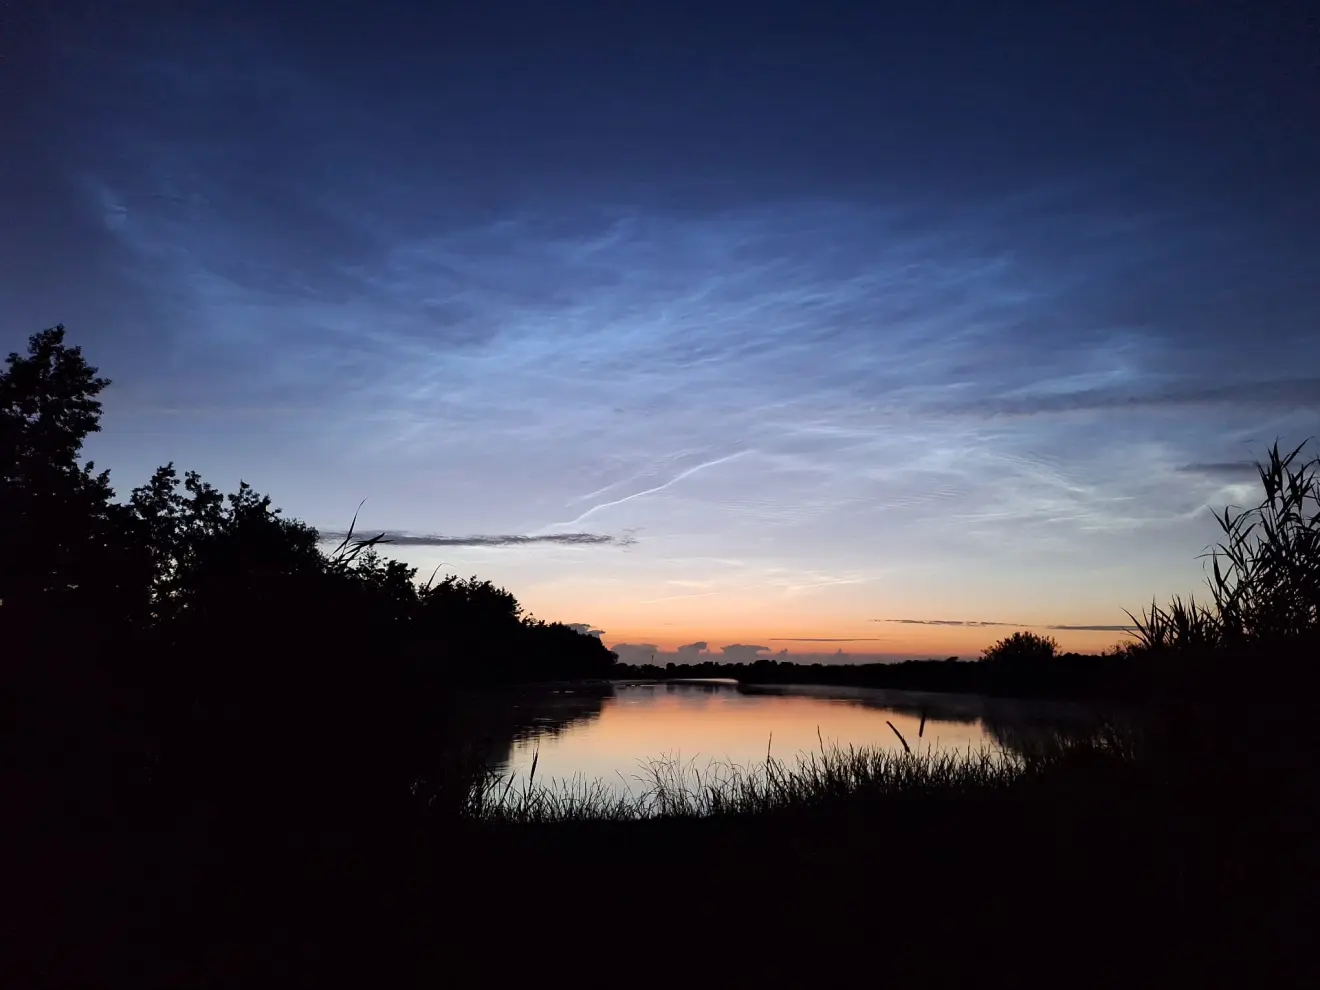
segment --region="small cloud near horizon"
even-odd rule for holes
[[[976,628],[989,627],[1015,627],[1023,629],[1041,628],[1053,631],[1136,632],[1136,626],[1129,625],[1093,624],[1095,625],[1015,623],[991,621],[965,620],[876,619],[872,621],[935,626]]]
[[[721,647],[722,654],[721,658],[727,662],[751,662],[762,658],[762,655],[770,651],[770,647],[761,645],[734,644]]]
[[[611,650],[616,653],[620,662],[632,664],[644,664],[650,662],[658,655],[664,655],[664,651],[657,645],[646,643],[641,644],[619,643],[609,646]]]

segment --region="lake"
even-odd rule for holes
[[[1082,706],[1064,703],[862,688],[798,686],[745,686],[733,681],[700,682],[623,682],[525,692],[503,708],[507,729],[488,760],[495,768],[525,782],[536,759],[536,782],[602,779],[615,792],[641,793],[642,765],[654,759],[674,759],[704,769],[710,762],[758,765],[770,754],[791,764],[801,752],[818,750],[822,743],[903,750],[899,732],[914,751],[1014,750],[1056,731],[1069,732],[1094,723],[1095,713]]]

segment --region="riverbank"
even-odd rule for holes
[[[1223,716],[1208,712],[1198,724],[1172,725],[1139,751],[1093,747],[1060,751],[1032,765],[994,767],[836,753],[834,768],[764,774],[749,786],[734,786],[714,808],[708,792],[657,817],[626,816],[589,804],[566,810],[524,802],[521,814],[480,814],[481,807],[274,819],[254,800],[212,815],[200,804],[80,823],[29,848],[37,896],[24,898],[22,944],[36,952],[45,975],[24,985],[247,985],[356,975],[394,982],[489,971],[492,979],[562,979],[638,971],[661,982],[700,981],[723,968],[779,986],[813,974],[816,983],[912,967],[944,979],[962,963],[976,971],[985,952],[1009,959],[1020,977],[1085,958],[1088,966],[1139,967],[1145,978],[1198,976],[1216,986],[1232,973],[1257,979],[1288,962],[1310,935],[1303,927],[1313,840],[1302,799],[1309,787],[1305,761],[1285,753],[1265,761],[1256,718],[1208,740],[1202,730]]]

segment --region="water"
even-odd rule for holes
[[[1094,718],[1086,709],[1067,704],[861,688],[793,686],[745,687],[731,681],[620,683],[611,686],[564,689],[522,696],[512,708],[510,740],[491,761],[501,770],[526,781],[536,758],[536,781],[603,780],[614,792],[642,792],[642,765],[654,759],[676,759],[703,769],[712,762],[750,766],[763,762],[768,754],[791,764],[799,754],[833,744],[903,749],[898,732],[915,752],[1017,749],[1048,733],[1079,728]]]

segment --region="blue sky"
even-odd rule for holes
[[[1126,608],[1201,585],[1199,553],[1217,532],[1207,507],[1251,496],[1251,460],[1276,438],[1299,443],[1320,426],[1320,128],[1320,76],[1301,16],[1267,9],[1218,14],[1144,4],[1041,6],[821,5],[486,5],[478,9],[384,2],[336,13],[308,4],[78,5],[18,15],[4,127],[26,138],[5,155],[0,298],[8,349],[57,321],[115,383],[92,452],[124,493],[170,459],[227,489],[247,479],[292,514],[330,531],[345,526],[363,497],[362,526],[401,534],[398,555],[422,568],[490,576],[541,617],[589,623],[630,656],[704,643],[810,656],[972,653],[1011,627],[1121,626]],[[1064,645],[1098,648],[1120,632],[1061,628]]]

